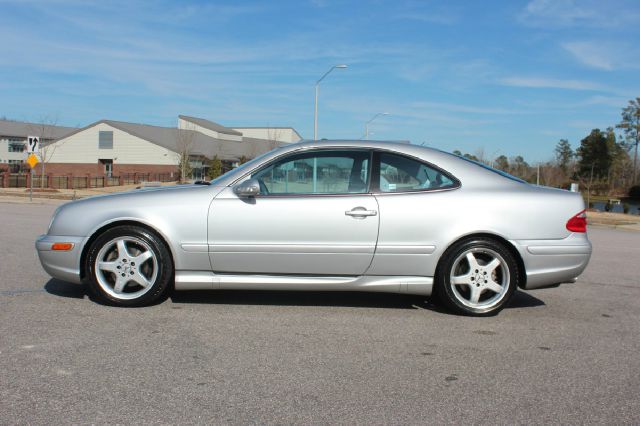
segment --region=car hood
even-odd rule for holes
[[[211,200],[225,187],[205,185],[182,185],[178,186],[148,188],[113,194],[90,197],[70,202],[63,205],[54,213],[48,232],[58,235],[83,236],[96,227],[114,220],[138,220],[144,223],[160,222],[167,219],[169,214],[175,217],[184,217],[193,216],[194,212],[202,212],[205,217]]]
[[[104,194],[92,196],[73,201],[65,204],[65,206],[89,204],[97,202],[119,202],[121,201],[129,203],[156,197],[170,197],[173,195],[188,193],[201,193],[212,192],[216,194],[223,188],[214,186],[189,184],[190,185],[175,185],[169,186],[141,188],[118,193]]]

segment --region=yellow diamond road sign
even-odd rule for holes
[[[37,155],[36,155],[32,153],[28,156],[27,161],[27,162],[30,166],[33,169],[39,162]]]

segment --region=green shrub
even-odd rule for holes
[[[594,207],[594,203],[593,202],[589,202],[588,208],[591,209],[595,208]]]
[[[640,185],[635,185],[630,188],[628,193],[629,197],[634,198],[640,198]]]
[[[606,212],[610,212],[612,208],[612,205],[608,200],[604,207],[604,209]]]
[[[623,212],[626,214],[628,214],[630,209],[630,207],[628,203],[623,203]]]
[[[208,172],[210,179],[214,179],[222,175],[222,162],[218,157],[216,154],[213,159],[210,162],[210,166]]]

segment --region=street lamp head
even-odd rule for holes
[[[348,65],[344,64],[338,64],[340,65],[336,65],[335,68],[342,68],[340,69],[348,68]]]

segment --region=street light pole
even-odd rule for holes
[[[496,154],[500,152],[500,149],[499,149],[495,151],[491,154],[491,162],[490,167],[493,168],[494,168],[495,158],[496,160]]]
[[[315,86],[315,97],[314,120],[314,140],[318,140],[318,105],[319,85],[322,80],[332,71],[337,68],[342,69],[346,69],[348,65],[342,64],[332,66],[316,83]]]
[[[379,113],[373,116],[370,120],[365,123],[365,140],[368,140],[369,134],[369,124],[379,117],[389,115],[388,111],[383,113]]]

